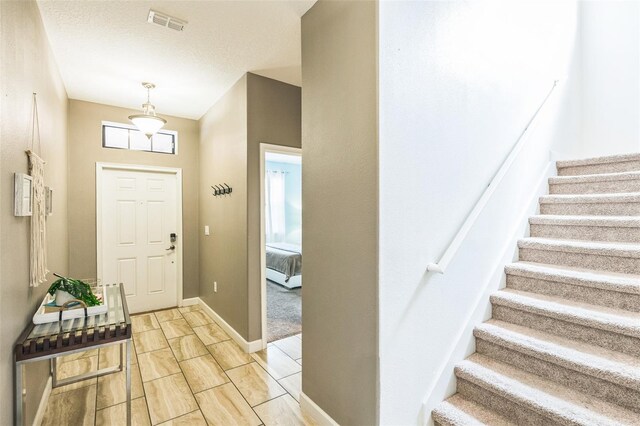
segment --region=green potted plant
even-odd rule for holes
[[[87,307],[100,305],[102,303],[93,293],[90,286],[82,281],[75,279],[62,276],[54,273],[55,276],[59,278],[48,288],[48,293],[55,297],[55,304],[60,307],[70,300],[76,299],[81,301],[86,304]]]

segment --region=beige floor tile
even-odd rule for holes
[[[180,373],[144,383],[145,394],[152,423],[155,425],[197,410],[198,406],[183,375]]]
[[[138,333],[151,330],[160,328],[158,321],[153,313],[147,313],[149,314],[135,315],[131,317],[132,329],[134,333]]]
[[[170,348],[160,350],[146,353],[139,355],[139,363],[141,375],[143,382],[147,382],[153,380],[166,376],[181,372],[180,368]]]
[[[272,345],[263,350],[253,353],[252,356],[266,371],[276,379],[279,379],[301,371],[301,366],[276,346]]]
[[[181,361],[199,356],[205,355],[209,353],[207,349],[199,338],[194,334],[192,334],[169,340],[169,344],[174,353],[177,361]]]
[[[124,402],[104,409],[98,410],[96,413],[96,426],[105,426],[126,425],[126,405]],[[132,419],[132,426],[151,426],[145,398],[141,398],[133,399],[131,403]]]
[[[126,372],[122,371],[104,376],[98,378],[97,399],[97,409],[101,409],[110,406],[126,401]],[[133,365],[131,369],[131,389],[132,399],[138,398],[144,396],[144,394],[140,372],[137,365]]]
[[[81,374],[87,373],[92,371],[96,371],[98,366],[98,360],[97,356],[94,356],[86,358],[81,358],[71,361],[63,363],[57,363],[57,379],[64,379]]]
[[[58,358],[58,363],[62,363],[71,361],[82,358],[88,358],[99,355],[98,354],[98,349],[92,349],[94,350],[90,350],[72,354],[64,356]]]
[[[274,345],[278,347],[294,360],[302,357],[302,343],[301,339],[295,336],[290,336],[290,337],[273,342]]]
[[[281,386],[283,386],[287,392],[289,392],[295,400],[299,402],[300,398],[302,373],[300,372],[278,380]]]
[[[253,360],[250,354],[245,353],[243,349],[236,343],[232,340],[228,340],[217,344],[209,345],[207,348],[222,368],[226,370],[233,368],[252,362]]]
[[[191,326],[191,327],[195,327],[204,325],[209,324],[214,322],[212,318],[202,310],[195,310],[197,311],[187,312],[183,314],[183,315],[186,320]]]
[[[257,406],[253,408],[263,422],[265,426],[290,426],[299,425],[304,426],[317,424],[302,414],[299,403],[287,394]]]
[[[134,340],[137,353],[139,354],[166,348],[169,346],[167,341],[162,330],[158,329],[134,334]]]
[[[160,426],[208,426],[200,410],[197,410],[169,421],[161,424]]]
[[[195,395],[201,410],[207,422],[211,426],[243,425],[256,426],[261,424],[260,420],[233,384],[227,384],[199,393]]]
[[[227,374],[250,405],[254,406],[283,394],[287,392],[259,365],[255,362],[229,370],[228,369]]]
[[[168,321],[160,323],[163,330],[167,339],[171,339],[194,333],[194,332],[187,322],[183,319],[176,320]]]
[[[183,373],[193,392],[196,393],[229,382],[229,378],[227,376],[211,355],[207,355],[190,359],[180,363]]]
[[[193,330],[198,336],[206,346],[230,339],[230,338],[216,323],[213,323],[193,328]]]
[[[87,358],[79,358],[63,363],[58,362],[57,367],[57,380],[63,380],[78,375],[97,371],[98,365],[98,356],[92,356]],[[54,395],[76,389],[93,385],[96,385],[97,380],[94,378],[52,389],[52,394]]]
[[[93,426],[95,418],[95,408],[96,386],[93,385],[50,396],[41,426],[60,426],[62,423],[77,426]]]
[[[120,359],[120,350],[122,345],[110,345],[99,350],[99,368],[101,369],[113,366],[119,365]],[[137,358],[135,345],[132,341],[131,348],[131,364],[137,364]],[[126,348],[124,353],[123,351],[123,364],[126,364]]]
[[[177,308],[173,308],[175,309],[171,309],[160,311],[154,312],[155,315],[158,321],[158,322],[162,322],[179,319],[183,318],[180,312]]]
[[[199,304],[195,304],[195,305],[186,306],[178,308],[179,312],[180,312],[183,314],[186,312],[190,312],[200,310],[202,310],[202,308]]]

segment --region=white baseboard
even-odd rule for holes
[[[339,424],[335,421],[321,408],[302,391],[300,394],[300,401],[301,411],[305,414],[310,417],[321,426],[339,426]]]
[[[263,348],[261,339],[249,342],[247,341],[231,326],[208,305],[200,298],[195,298],[203,309],[225,332],[231,336],[231,337],[245,352],[250,353],[257,352]]]
[[[33,422],[33,426],[40,426],[42,422],[46,409],[48,402],[52,389],[52,378],[50,375],[46,384]]]
[[[194,298],[183,299],[182,302],[181,307],[191,306],[194,305],[198,305],[200,302],[200,298],[198,297],[192,297]]]

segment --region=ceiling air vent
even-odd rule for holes
[[[149,23],[154,24],[174,30],[178,31],[182,31],[187,23],[186,21],[158,12],[150,9],[147,21]]]

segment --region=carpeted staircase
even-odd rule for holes
[[[457,393],[434,410],[431,416],[438,425],[640,425],[640,154],[557,162],[558,176],[549,179],[549,195],[540,198],[540,215],[530,218],[530,237],[519,241],[519,261],[506,266],[506,287],[491,296],[492,319],[478,326],[474,331],[477,352],[456,366]]]

